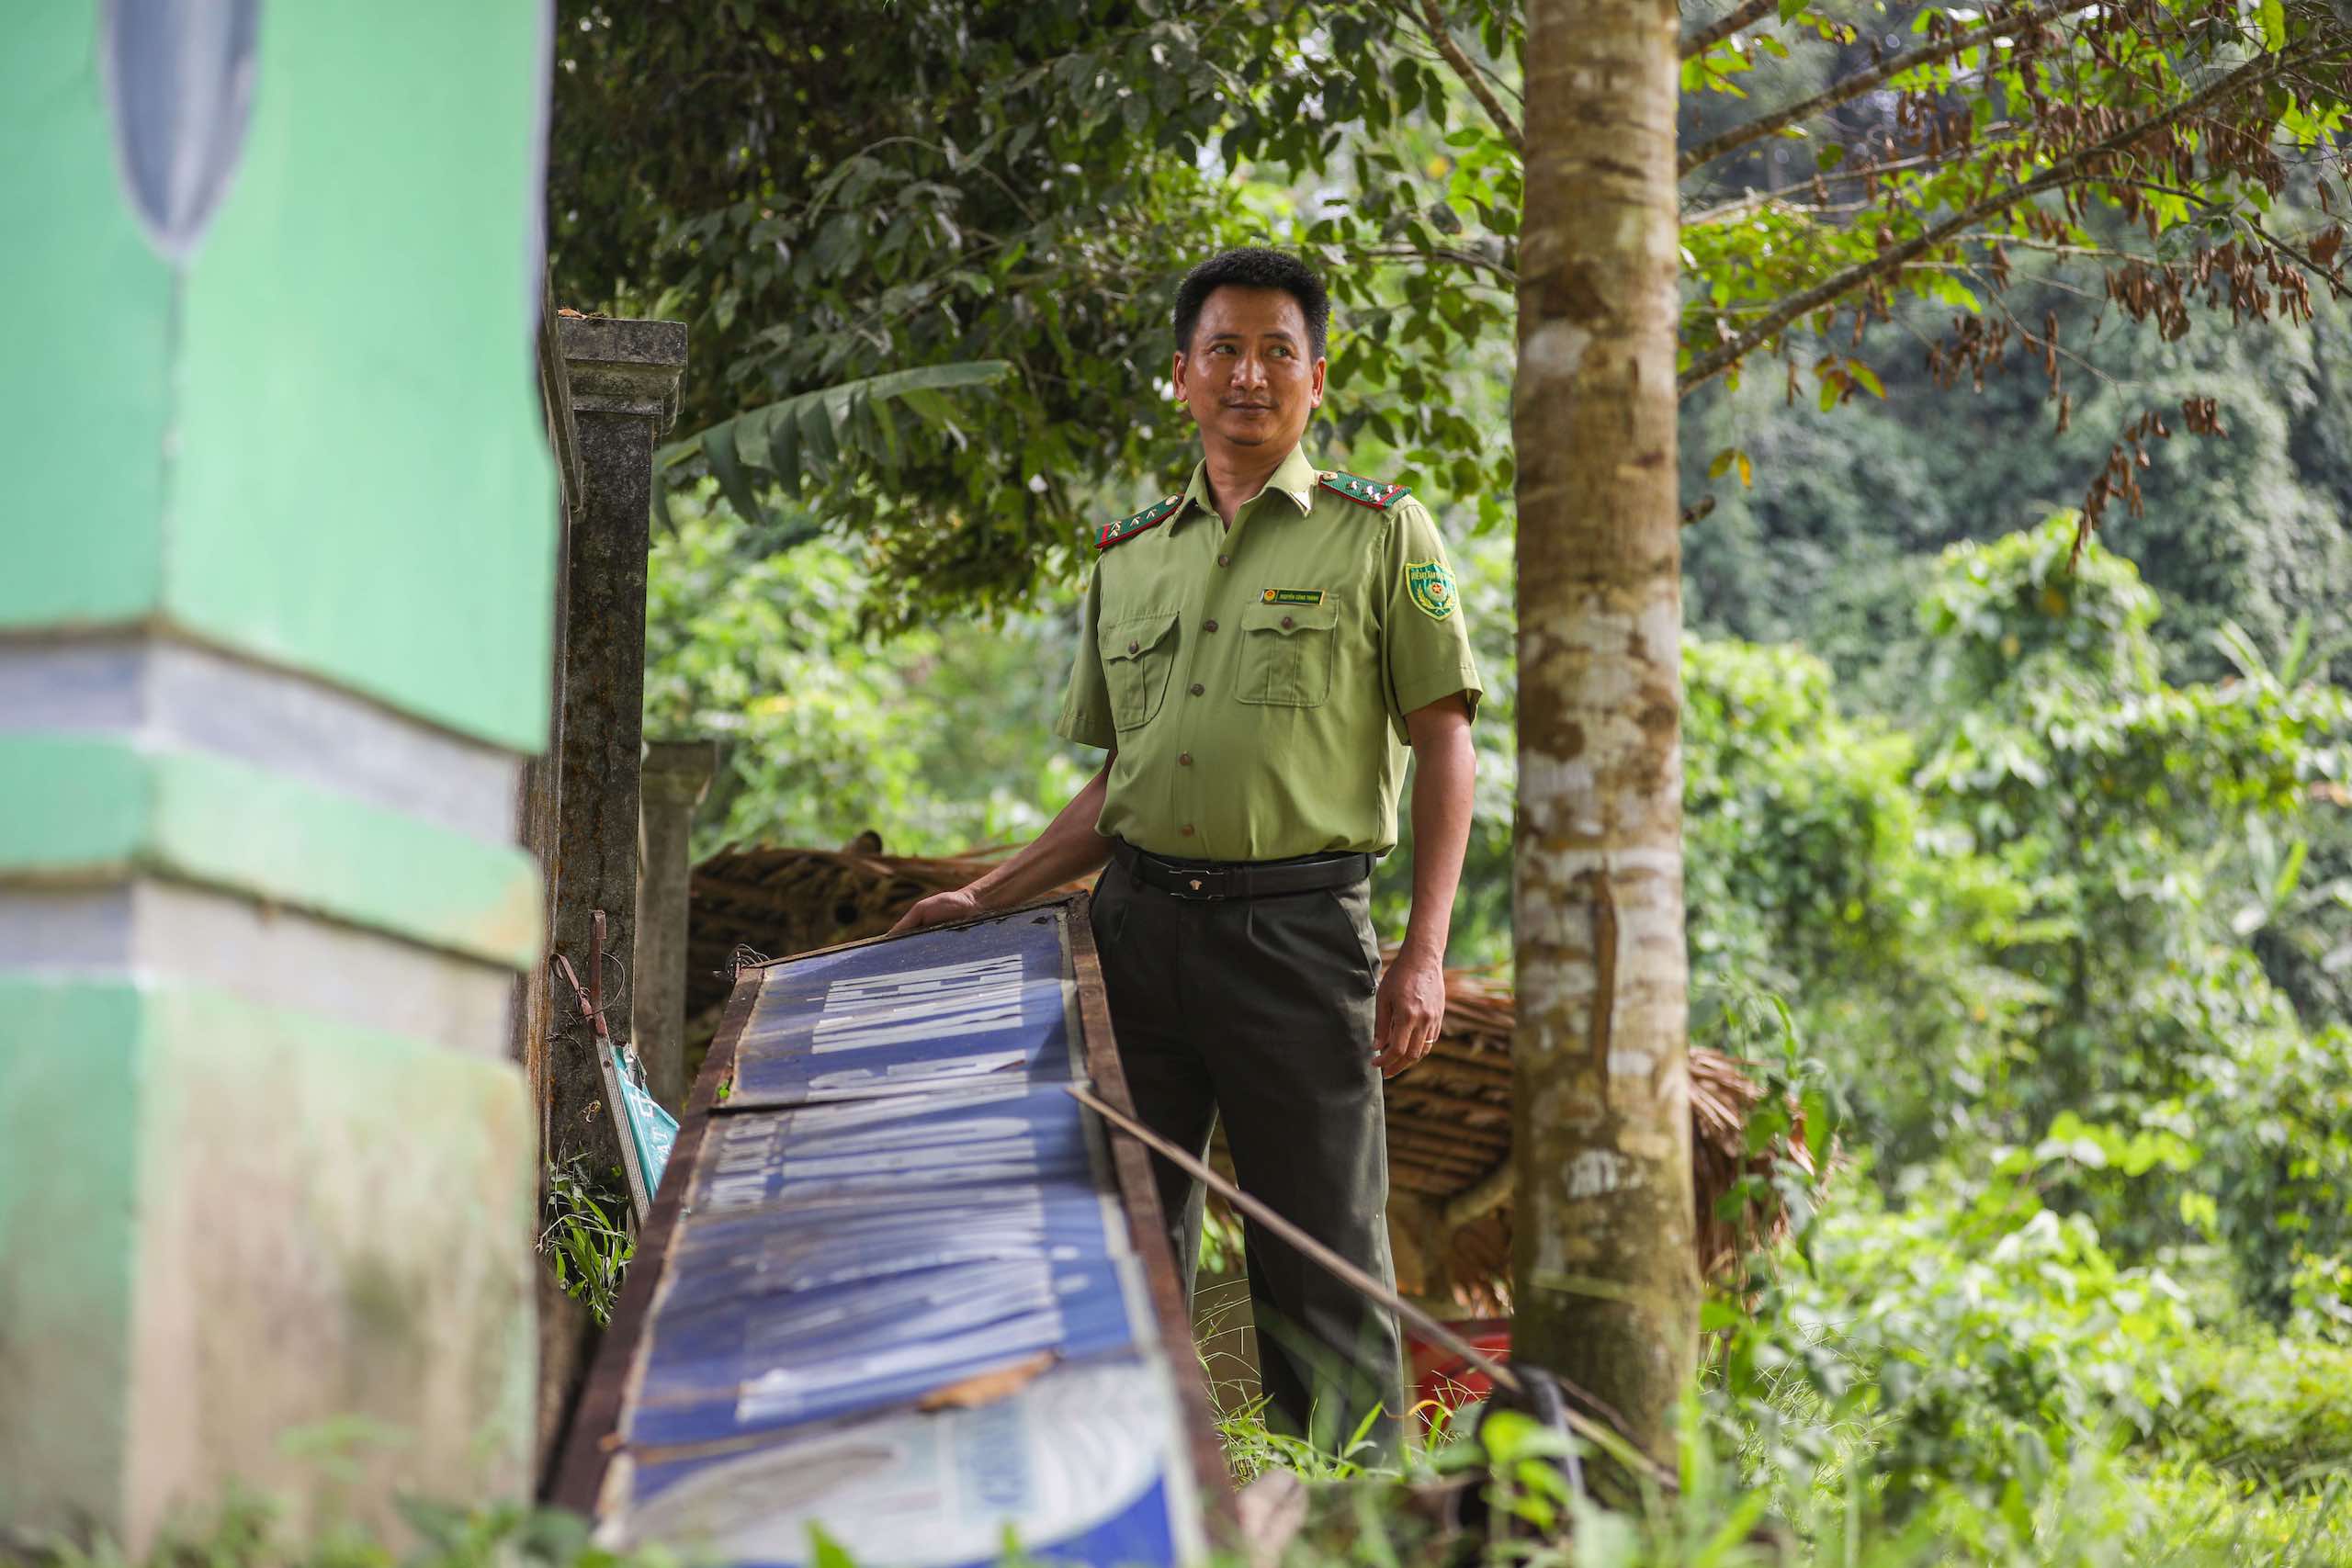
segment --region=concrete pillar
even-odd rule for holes
[[[330,1486],[360,1522],[388,1522],[396,1488],[456,1500],[522,1495],[528,1481],[535,1155],[530,1107],[508,1043],[513,978],[541,953],[537,868],[514,843],[516,771],[545,737],[555,488],[531,372],[548,35],[542,8],[442,0],[366,7],[236,4],[172,9],[61,0],[11,16],[0,73],[0,209],[38,216],[0,246],[0,298],[16,303],[0,404],[0,1530],[100,1528],[141,1550],[168,1509],[217,1506],[232,1479],[301,1501]],[[286,1439],[333,1423],[361,1433],[343,1481]]]
[[[550,447],[557,459],[560,507],[549,546],[554,578],[553,623],[547,672],[548,692],[560,693],[566,624],[570,524],[585,502],[568,372],[560,346],[560,318],[550,284],[543,280],[540,326],[535,346],[540,397]],[[560,702],[550,702],[548,725],[540,754],[527,759],[519,775],[515,810],[517,841],[542,869],[539,915],[543,931],[553,931],[560,861],[559,855],[561,736]],[[537,1147],[549,1145],[550,1071],[560,1018],[577,1005],[569,996],[559,998],[556,977],[544,952],[531,968],[517,976],[514,1008],[514,1057],[523,1065],[537,1124]],[[545,1416],[539,1423],[544,1436],[549,1427]]]
[[[686,328],[679,322],[564,318],[559,321],[582,471],[582,500],[569,526],[559,685],[560,751],[553,952],[569,956],[584,981],[589,974],[594,911],[607,915],[606,951],[628,968],[634,947],[651,457],[658,437],[673,421],[686,352]],[[551,1054],[548,1156],[558,1162],[584,1152],[593,1169],[617,1181],[620,1156],[588,1031],[560,1002],[556,1016],[567,1021]],[[610,1020],[620,1033],[628,1015],[624,998]]]
[[[550,951],[569,956],[584,983],[589,976],[594,912],[606,911],[610,1025],[626,1035],[630,1009],[622,976],[634,974],[645,601],[652,450],[674,417],[686,344],[683,323],[559,317],[542,345],[540,374],[554,446],[563,456],[567,515],[555,548],[552,753],[526,772],[520,817],[523,837],[541,859]],[[529,1073],[543,1159],[555,1164],[581,1157],[591,1178],[625,1191],[619,1153],[589,1031],[568,987],[549,986],[545,957],[519,990],[520,1055]],[[583,1376],[594,1327],[583,1307],[565,1298],[543,1271],[537,1305],[540,1376],[534,1419],[541,1458],[549,1461]]]
[[[658,1102],[675,1115],[682,1111],[687,1088],[684,1047],[691,862],[690,839],[694,811],[707,791],[716,764],[716,746],[709,740],[649,742],[646,747],[641,784],[641,821],[631,1025],[634,1043],[646,1068],[649,1088]]]

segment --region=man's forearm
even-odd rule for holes
[[[1416,772],[1411,806],[1414,864],[1412,902],[1405,944],[1408,951],[1440,962],[1443,959],[1472,818],[1476,764],[1467,716],[1464,712],[1456,720],[1414,725]]]
[[[969,891],[989,908],[1014,907],[1100,868],[1108,857],[1112,840],[1094,830],[1104,799],[1111,760],[1107,758],[1102,769],[1078,792],[1036,839],[971,885]]]

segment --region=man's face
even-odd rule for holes
[[[1302,309],[1287,290],[1225,286],[1215,289],[1202,306],[1190,350],[1174,355],[1173,385],[1210,446],[1285,452],[1299,441],[1312,411],[1323,400],[1325,361],[1313,355]]]

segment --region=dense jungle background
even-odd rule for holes
[[[1684,1508],[1581,1525],[1593,1561],[1734,1561],[1766,1509],[1822,1561],[2352,1561],[2352,313],[2322,295],[2309,321],[2191,303],[2176,322],[2138,320],[2052,255],[2027,265],[1921,278],[1863,333],[1710,384],[1683,402],[1685,767],[1694,1038],[1736,1051],[1798,1107],[1832,1174],[1780,1194],[1794,1229],[1708,1310],[1709,1363],[1687,1417]],[[648,732],[726,743],[698,842],[838,844],[868,829],[900,853],[1023,841],[1095,765],[1048,732],[1074,649],[1084,519],[1130,511],[1175,487],[1189,459],[1166,412],[1167,298],[1184,265],[1238,239],[1301,247],[1334,275],[1333,403],[1308,437],[1326,462],[1410,483],[1446,524],[1487,677],[1479,805],[1453,961],[1508,967],[1513,703],[1510,292],[1490,276],[1507,253],[1517,165],[1397,6],[1230,7],[1195,27],[1176,7],[1046,5],[1020,26],[975,27],[944,0],[854,7],[893,47],[810,59],[783,7],[722,7],[695,33],[622,9],[568,4],[560,51],[553,245],[567,303],[692,321],[695,359],[652,566]],[[1744,83],[1765,101],[1799,96],[1860,51],[1908,39],[1929,11],[1843,4]],[[1686,186],[1686,228],[1751,190],[1836,166],[1818,146],[1773,141]],[[1937,349],[1969,321],[2054,345],[1955,366]],[[2151,410],[2133,505],[2095,489],[2124,429]],[[1685,71],[1685,143],[1749,106]],[[1462,26],[1507,91],[1511,12],[1496,6]],[[1888,109],[1860,98],[1819,134],[1861,149]],[[1410,843],[1381,873],[1385,934],[1400,931]],[[2278,196],[2274,228],[2328,199],[2305,175]],[[1337,1463],[1242,1441],[1242,1462]],[[824,112],[766,114],[779,79]],[[968,368],[904,388],[870,379],[949,363]],[[1328,1551],[1378,1560],[1363,1531]],[[2101,525],[2075,558],[2082,506]]]

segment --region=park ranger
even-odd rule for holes
[[[1299,444],[1325,389],[1328,299],[1320,278],[1295,256],[1251,248],[1221,254],[1189,273],[1177,293],[1172,388],[1201,432],[1203,457],[1181,490],[1098,530],[1080,645],[1057,727],[1064,737],[1110,752],[1102,768],[1036,840],[967,888],[925,898],[899,925],[905,931],[1012,907],[1104,865],[1091,911],[1122,1065],[1142,1120],[1180,1145],[1204,1152],[1220,1116],[1241,1185],[1376,1278],[1393,1281],[1385,1218],[1387,1176],[1380,1078],[1410,1067],[1436,1041],[1443,1012],[1442,958],[1473,804],[1470,722],[1481,692],[1446,551],[1428,512],[1403,484],[1317,467]],[[1345,1438],[1374,1404],[1402,1414],[1396,1323],[1273,1236],[1246,1226],[1246,1259],[1270,1417],[1292,1430]],[[1413,898],[1404,943],[1384,975],[1368,915],[1367,875],[1395,841],[1407,746],[1415,756]],[[1203,1216],[1199,1184],[1155,1156],[1160,1195],[1188,1294]],[[1402,1436],[1395,1420],[1374,1427],[1385,1447]]]

